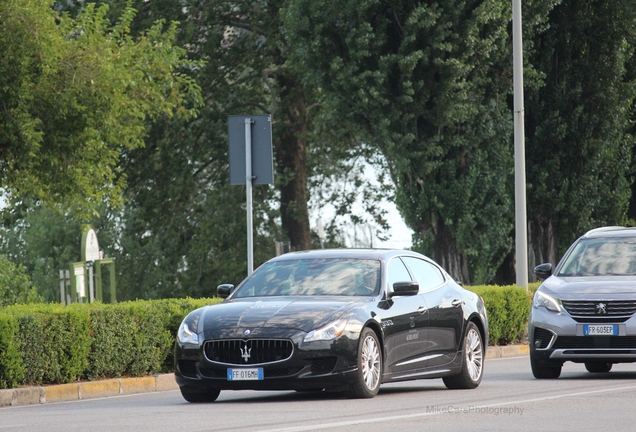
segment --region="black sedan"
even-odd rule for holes
[[[218,295],[226,301],[194,310],[182,321],[175,346],[175,376],[183,397],[189,402],[210,402],[216,400],[221,390],[257,390],[340,391],[353,398],[368,398],[377,395],[381,383],[441,377],[447,387],[453,389],[474,389],[481,383],[488,331],[486,312],[481,297],[461,287],[437,264],[424,256],[410,251],[343,249],[289,253],[270,260],[258,268],[237,287],[227,284],[218,286]]]

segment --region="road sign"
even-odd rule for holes
[[[271,115],[252,115],[250,116],[228,116],[229,157],[230,169],[230,184],[239,185],[245,185],[246,179],[246,137],[245,120],[249,119],[251,123],[251,155],[253,184],[273,184],[273,161]]]

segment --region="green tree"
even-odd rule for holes
[[[31,303],[40,302],[44,299],[38,294],[36,287],[32,286],[31,281],[23,266],[14,264],[6,255],[0,255],[0,307],[21,303]]]
[[[543,86],[527,89],[525,106],[528,192],[528,213],[531,267],[542,262],[556,263],[574,239],[590,228],[624,223],[633,182],[632,159],[634,148],[633,126],[636,79],[633,69],[636,44],[636,4],[632,1],[588,1],[564,0],[549,13],[546,30],[534,38],[528,61],[543,77]]]
[[[388,169],[396,191],[396,202],[406,222],[416,233],[415,244],[464,282],[489,280],[510,249],[511,215],[511,117],[507,101],[511,89],[510,48],[507,27],[511,16],[510,5],[499,1],[397,2],[366,1],[324,2],[293,0],[290,4],[287,25],[289,40],[296,44],[293,58],[311,82],[317,83],[343,120],[360,128],[363,140],[379,149],[388,162]]]
[[[176,113],[186,117],[194,114],[194,108],[200,101],[199,89],[192,79],[180,72],[179,68],[196,66],[184,60],[184,50],[173,45],[177,24],[171,24],[164,30],[164,23],[158,22],[140,35],[131,38],[129,27],[134,17],[132,8],[126,7],[115,25],[106,20],[107,6],[87,5],[75,19],[58,13],[52,8],[53,0],[26,0],[21,1],[3,1],[0,5],[0,113],[0,184],[10,202],[17,202],[24,197],[33,197],[48,205],[59,205],[85,216],[106,201],[119,205],[125,180],[117,168],[122,150],[142,147],[149,120]]]

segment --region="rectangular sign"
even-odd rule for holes
[[[228,368],[227,371],[227,376],[228,380],[232,381],[247,380],[264,380],[263,368],[242,369],[238,369]]]
[[[619,333],[618,329],[618,325],[612,324],[607,325],[599,324],[594,325],[590,324],[589,325],[585,324],[584,327],[584,336],[611,335],[618,335]]]
[[[244,115],[242,116],[228,116],[229,161],[230,173],[230,184],[241,185],[246,185],[246,165],[245,150],[246,144],[245,119],[251,119],[251,128],[252,168],[253,184],[273,184],[273,159],[272,138],[271,115]]]

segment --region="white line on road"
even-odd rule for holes
[[[360,419],[347,421],[301,426],[263,430],[258,432],[290,432],[307,431],[339,427],[343,427],[361,424],[383,422],[408,419],[422,417],[444,414],[445,413],[437,412],[429,412],[381,417]],[[616,387],[605,389],[569,393],[558,395],[512,401],[501,402],[471,407],[475,410],[519,404],[525,404],[550,400],[604,393],[636,389],[636,385],[624,387]],[[459,410],[463,407],[457,407]],[[470,410],[470,407],[465,408]]]

